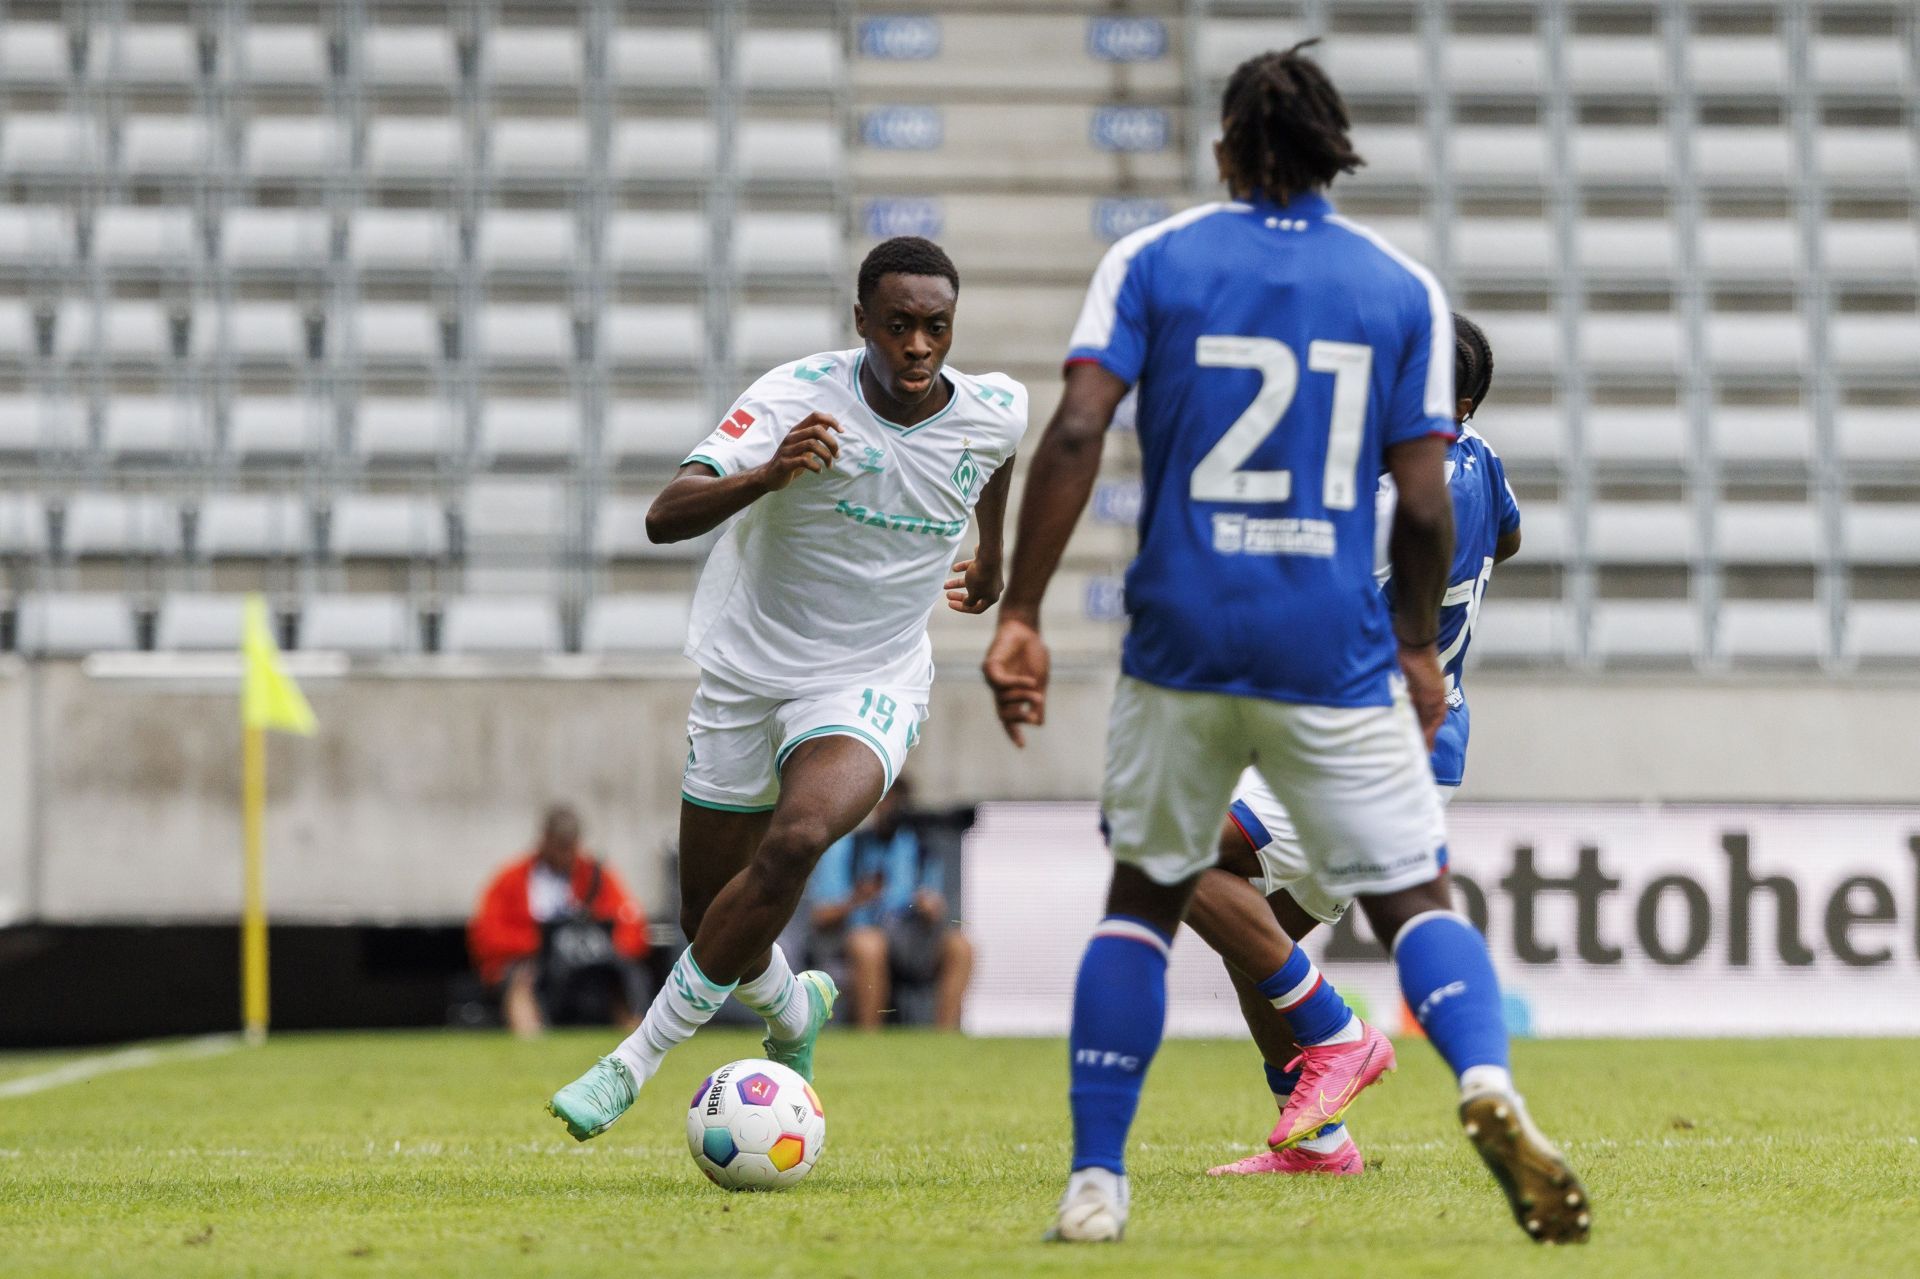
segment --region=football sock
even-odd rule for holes
[[[1100,1168],[1123,1176],[1125,1143],[1145,1076],[1163,1034],[1166,1007],[1166,971],[1171,939],[1140,919],[1115,915],[1103,919],[1089,942],[1078,973],[1070,1035],[1070,1101],[1074,1130],[1073,1170]]]
[[[713,984],[699,969],[689,945],[676,961],[665,984],[650,1006],[641,1025],[614,1050],[614,1054],[632,1071],[637,1085],[644,1085],[654,1074],[667,1051],[687,1039],[715,1015],[735,986]]]
[[[1400,929],[1391,946],[1404,998],[1435,1048],[1464,1084],[1471,1070],[1476,1087],[1507,1077],[1509,1054],[1498,981],[1483,937],[1467,920],[1450,911],[1433,911],[1417,915]],[[1497,1077],[1483,1068],[1498,1069]]]
[[[780,946],[776,943],[770,948],[770,961],[765,971],[757,977],[741,981],[734,989],[734,993],[744,1005],[764,1019],[774,1037],[785,1040],[796,1039],[806,1030],[810,1012],[810,1001],[798,983]]]
[[[1282,1070],[1264,1062],[1263,1066],[1269,1088],[1273,1095],[1277,1106],[1283,1110],[1300,1077],[1300,1070]],[[1344,1123],[1333,1123],[1322,1127],[1314,1136],[1300,1143],[1300,1147],[1315,1153],[1329,1154],[1339,1149],[1348,1140]]]
[[[1279,970],[1258,983],[1258,988],[1287,1022],[1298,1043],[1303,1047],[1356,1041],[1363,1035],[1362,1026],[1331,983],[1327,981],[1303,950],[1296,948]]]

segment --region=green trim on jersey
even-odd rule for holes
[[[715,811],[746,814],[764,813],[773,811],[776,805],[758,805],[752,806],[727,804],[694,797],[683,789],[682,794],[683,801],[698,807]]]
[[[680,465],[684,466],[695,463],[700,463],[710,466],[719,477],[725,477],[727,473],[726,469],[716,460],[705,454],[695,454],[685,458]]]
[[[911,434],[951,414],[961,399],[961,389],[955,380],[942,371],[941,376],[948,380],[952,392],[947,406],[931,417],[910,427],[896,423],[879,414],[866,399],[860,379],[860,373],[864,363],[864,348],[856,357],[853,372],[854,388],[860,403],[877,422],[903,436]]]
[[[776,757],[776,772],[783,767],[785,761],[798,746],[808,740],[822,736],[841,735],[856,737],[866,742],[876,754],[883,767],[884,789],[889,791],[893,783],[893,774],[889,756],[882,742],[864,729],[850,725],[826,725],[809,730],[792,739],[781,748]]]

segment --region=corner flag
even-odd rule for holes
[[[249,1043],[263,1042],[267,1030],[269,977],[265,883],[266,731],[273,730],[312,736],[317,726],[313,711],[296,683],[285,673],[271,631],[265,599],[253,594],[245,601],[241,642],[243,665],[242,709],[243,739],[242,781],[243,867],[242,957],[242,1018]]]
[[[315,716],[297,684],[285,673],[269,624],[265,599],[254,594],[245,601],[242,645],[244,664],[243,724],[248,728],[277,730],[302,735],[312,735],[316,728]]]

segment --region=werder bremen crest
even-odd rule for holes
[[[974,489],[980,479],[980,469],[969,448],[964,448],[951,479],[963,499],[971,500]]]

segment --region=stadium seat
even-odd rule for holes
[[[228,358],[242,364],[285,368],[304,362],[308,354],[306,317],[293,306],[271,302],[241,302],[222,309],[209,303],[194,314],[194,349],[203,359],[212,356],[216,350],[224,350]]]
[[[1814,81],[1823,91],[1854,93],[1873,91],[1894,95],[1905,92],[1911,82],[1908,60],[1898,42],[1881,37],[1823,35],[1811,43],[1811,68]]]
[[[533,28],[494,26],[481,44],[481,66],[484,79],[495,88],[524,89],[576,89],[584,81],[584,54],[580,32],[570,28]]]
[[[76,257],[76,239],[72,218],[66,209],[48,205],[29,205],[10,204],[0,206],[0,270],[27,268],[65,267]]]
[[[696,400],[648,398],[614,401],[608,406],[603,437],[603,454],[612,463],[642,462],[675,467],[712,427],[703,405]]]
[[[19,112],[9,113],[0,123],[0,170],[17,175],[60,175],[100,171],[106,153],[99,122],[68,115]]]
[[[805,181],[825,188],[846,165],[839,130],[832,121],[823,119],[747,119],[741,123],[737,139],[736,166],[743,177],[749,180]]]
[[[458,233],[449,215],[439,210],[370,208],[357,210],[350,216],[347,247],[350,260],[362,270],[429,271],[447,270],[456,264],[459,253]]]
[[[1910,312],[1889,313],[1845,313],[1834,316],[1829,325],[1830,351],[1834,364],[1843,372],[1912,374],[1915,366],[1914,352],[1920,351],[1920,316]]]
[[[443,351],[441,317],[428,307],[402,303],[362,303],[353,309],[350,320],[356,354],[363,364],[424,365],[439,362]]]
[[[1715,372],[1724,375],[1732,373],[1755,374],[1783,378],[1797,376],[1808,363],[1807,327],[1800,316],[1791,312],[1716,312],[1707,317],[1707,349]]]
[[[448,600],[442,614],[440,650],[452,654],[530,654],[560,652],[562,647],[561,623],[553,601],[544,597],[470,596]]]
[[[1805,465],[1814,454],[1814,424],[1807,409],[1795,407],[1717,405],[1710,414],[1710,431],[1715,453],[1724,463]]]
[[[1857,565],[1894,566],[1920,566],[1920,508],[1906,502],[1855,502],[1847,503],[1843,513],[1843,541],[1847,561]]]
[[[609,65],[612,78],[622,87],[653,91],[699,89],[711,83],[714,78],[714,56],[710,34],[699,28],[636,27],[619,29],[613,35]]]
[[[96,352],[116,363],[143,364],[164,361],[175,354],[173,313],[162,305],[143,302],[113,302],[99,312],[97,327],[91,325],[83,303],[62,309],[56,332],[56,353],[83,360]]]
[[[1560,565],[1566,563],[1572,555],[1573,543],[1567,512],[1560,502],[1526,500],[1519,503],[1522,523],[1522,546],[1520,562],[1526,565]]]
[[[462,450],[465,435],[452,405],[443,400],[390,397],[367,397],[358,404],[353,435],[355,454],[372,461],[420,460]]]
[[[14,558],[39,557],[46,553],[49,543],[45,502],[38,494],[26,493],[0,492],[0,557]]]
[[[1843,624],[1844,650],[1848,657],[1865,662],[1888,660],[1911,662],[1920,658],[1920,603],[1908,601],[1854,600],[1848,607]]]
[[[253,179],[322,181],[346,168],[349,153],[339,125],[333,119],[301,116],[261,116],[247,122],[243,143],[246,173]]]
[[[1451,229],[1454,266],[1463,274],[1480,279],[1534,278],[1553,276],[1560,259],[1553,222],[1544,218],[1462,218]]]
[[[1580,330],[1581,358],[1590,369],[1602,373],[1633,376],[1661,376],[1674,374],[1681,366],[1687,343],[1679,316],[1665,312],[1588,312],[1582,317]],[[1498,341],[1494,342],[1498,360],[1504,353]]]
[[[1356,181],[1364,185],[1424,185],[1434,178],[1434,166],[1432,152],[1424,129],[1399,125],[1363,125],[1355,129],[1354,145],[1367,159],[1367,165],[1346,181]]]
[[[1823,541],[1818,507],[1804,503],[1770,501],[1720,501],[1714,508],[1713,550],[1720,561],[1729,564],[1810,565],[1818,562]]]
[[[458,79],[458,64],[451,25],[437,26],[375,26],[366,29],[360,36],[361,78],[368,86],[379,89],[398,88],[452,89]]]
[[[154,638],[155,648],[161,651],[236,651],[240,645],[247,597],[242,594],[175,593],[163,598],[158,610]]]
[[[582,624],[582,650],[590,654],[642,654],[669,655],[679,652],[685,641],[689,615],[689,601],[685,593],[653,593],[597,596],[588,602]]]
[[[323,271],[331,256],[332,230],[329,215],[319,209],[236,207],[225,212],[220,222],[220,257],[231,268],[242,271]]]
[[[295,458],[328,448],[334,434],[330,406],[321,401],[294,396],[252,396],[235,399],[229,410],[227,440],[229,450],[244,462]]]
[[[1702,124],[1690,132],[1696,173],[1705,184],[1720,186],[1783,188],[1799,180],[1791,133],[1782,128],[1761,126]]]
[[[1698,604],[1690,600],[1601,600],[1594,605],[1590,642],[1593,655],[1604,662],[1673,661],[1691,660],[1705,652],[1703,621]]]
[[[184,24],[104,23],[95,26],[90,33],[91,67],[93,75],[102,81],[121,85],[156,88],[178,88],[190,85],[199,78],[200,64],[197,34],[193,28]]]
[[[1324,53],[1324,66],[1343,93],[1360,96],[1415,96],[1430,77],[1424,48],[1417,37],[1393,34],[1355,34],[1327,43]],[[1249,49],[1243,45],[1234,64],[1248,56]]]
[[[563,210],[508,210],[494,209],[479,218],[474,256],[482,267],[490,271],[566,272],[574,265],[578,252],[573,214]]]
[[[212,560],[251,560],[303,558],[312,543],[312,522],[305,505],[295,496],[278,493],[224,493],[208,495],[199,506],[195,526],[195,545],[198,556]]]
[[[1671,178],[1671,148],[1667,131],[1655,126],[1608,125],[1582,125],[1573,136],[1573,167],[1581,183],[1602,186],[1635,185],[1665,185]]]
[[[1892,463],[1920,463],[1920,405],[1901,407],[1870,405],[1843,405],[1837,413],[1837,435],[1841,457],[1850,463],[1861,465]]]
[[[181,548],[181,527],[179,509],[173,502],[149,494],[80,493],[67,500],[62,527],[62,547],[69,558],[92,558],[126,556],[175,556]]]
[[[0,299],[0,361],[29,361],[41,354],[34,308],[26,302]]]
[[[1455,96],[1481,96],[1515,94],[1537,98],[1546,80],[1545,55],[1541,42],[1532,36],[1496,35],[1484,36],[1457,34],[1445,42],[1442,60],[1445,74]]]
[[[401,597],[387,594],[316,594],[304,599],[299,615],[298,640],[300,649],[335,651],[358,654],[405,653],[419,648],[418,620]]]
[[[484,307],[477,315],[473,340],[473,352],[491,366],[561,366],[571,363],[575,353],[574,327],[572,317],[565,308],[553,305],[517,303]]]
[[[130,651],[139,647],[133,612],[127,600],[119,595],[100,593],[44,593],[25,596],[19,605],[17,645],[21,652],[36,656],[73,657],[101,651]]]
[[[631,181],[690,180],[711,172],[716,160],[717,145],[712,122],[704,119],[627,119],[614,123],[608,164],[615,178]]]
[[[366,158],[368,171],[377,179],[445,180],[469,165],[470,150],[465,126],[458,118],[386,116],[373,119],[367,127]]]
[[[121,125],[121,163],[126,172],[136,177],[149,178],[194,176],[205,171],[210,159],[210,137],[205,120],[189,116],[130,116]]]
[[[1677,406],[1595,406],[1586,416],[1583,433],[1588,455],[1598,462],[1620,465],[1659,466],[1677,469],[1694,453],[1691,429],[1685,410]]]
[[[735,53],[735,72],[742,86],[749,91],[829,91],[843,79],[840,32],[827,28],[783,28],[747,31],[741,34]]]
[[[1626,565],[1687,565],[1699,557],[1700,537],[1697,513],[1691,505],[1672,502],[1602,502],[1595,503],[1589,510],[1587,547],[1596,562]]]
[[[623,211],[613,215],[606,224],[603,261],[618,272],[649,272],[696,273],[704,269],[709,243],[707,219],[700,211],[644,211]]]
[[[1464,185],[1491,184],[1535,187],[1542,184],[1549,170],[1548,139],[1541,128],[1530,125],[1457,125],[1448,138],[1448,159],[1454,179]]]
[[[588,142],[585,124],[577,119],[496,119],[488,136],[488,160],[494,172],[506,178],[554,178],[584,173],[588,162]]]
[[[672,548],[658,548],[647,537],[645,529],[645,515],[654,495],[632,496],[606,495],[597,504],[592,550],[596,558],[603,560],[650,558],[657,553]]]
[[[332,556],[342,560],[369,559],[436,559],[446,555],[448,544],[445,510],[431,499],[397,494],[348,494],[335,497],[331,510],[329,546]]]
[[[837,310],[819,306],[759,304],[746,306],[734,314],[733,349],[737,358],[756,368],[764,368],[842,346],[841,319]]]
[[[1646,218],[1585,217],[1578,223],[1575,234],[1581,266],[1588,275],[1599,277],[1626,277],[1665,280],[1674,276],[1677,260],[1677,230],[1669,219]]]
[[[600,328],[602,347],[610,362],[617,366],[673,367],[698,365],[705,346],[704,323],[699,307],[688,305],[625,305],[608,308]]]
[[[1540,374],[1557,374],[1562,368],[1559,322],[1553,314],[1542,312],[1515,312],[1480,310],[1473,317],[1484,329],[1496,354],[1496,366],[1503,373]]]
[[[176,457],[206,450],[209,440],[202,409],[194,402],[155,396],[116,395],[107,401],[101,440],[102,451],[112,456]]]
[[[1914,140],[1909,127],[1840,127],[1829,125],[1821,128],[1815,138],[1815,152],[1822,175],[1828,186],[1905,190],[1912,189],[1915,173]]]
[[[1739,662],[1776,661],[1811,663],[1824,659],[1831,650],[1831,618],[1825,605],[1812,600],[1723,600],[1717,618],[1717,642],[1720,655]]]
[[[1498,598],[1497,592],[1482,607],[1475,622],[1471,654],[1480,661],[1548,662],[1565,660],[1574,654],[1576,631],[1569,607],[1560,601]]]
[[[1788,82],[1789,70],[1786,47],[1776,36],[1706,36],[1695,34],[1686,41],[1689,78],[1694,89],[1705,94],[1726,93],[1752,94],[1758,88],[1773,89]]]
[[[0,30],[0,86],[47,88],[65,83],[71,75],[71,48],[68,30],[62,23],[30,21],[23,18],[9,20]]]
[[[749,276],[835,275],[841,270],[842,236],[838,219],[827,213],[743,213],[733,226],[733,250],[736,269]]]
[[[1571,37],[1566,44],[1566,70],[1569,86],[1580,94],[1613,93],[1663,94],[1669,85],[1665,45],[1658,38],[1585,34]]]
[[[91,251],[94,257],[112,269],[132,267],[183,270],[193,267],[202,255],[191,208],[110,207],[99,210],[94,218]]]
[[[319,28],[253,21],[240,32],[238,78],[253,87],[289,87],[310,88],[323,85],[330,76],[330,59],[326,34]]]
[[[1760,280],[1789,284],[1804,268],[1803,238],[1796,222],[1771,218],[1745,218],[1737,219],[1707,219],[1697,229],[1700,258],[1709,273],[1716,278]]]
[[[549,545],[565,535],[569,520],[567,492],[562,484],[547,480],[493,478],[476,480],[468,488],[459,507],[469,555],[477,543],[496,543],[510,554],[545,553]]]
[[[33,396],[21,394],[0,394],[0,454],[34,454],[76,449],[84,445],[86,437],[86,408],[84,402],[69,396]]]
[[[1533,466],[1558,467],[1565,458],[1568,447],[1567,425],[1564,413],[1558,406],[1503,403],[1496,407],[1490,407],[1476,418],[1476,424],[1509,468]]]
[[[583,431],[580,409],[574,401],[563,399],[498,398],[487,399],[480,410],[479,452],[486,458],[511,461],[565,461],[578,455],[582,449]]]
[[[1851,281],[1877,281],[1892,275],[1911,277],[1920,273],[1920,231],[1912,221],[1836,219],[1824,222],[1821,227],[1822,266],[1831,277]]]

